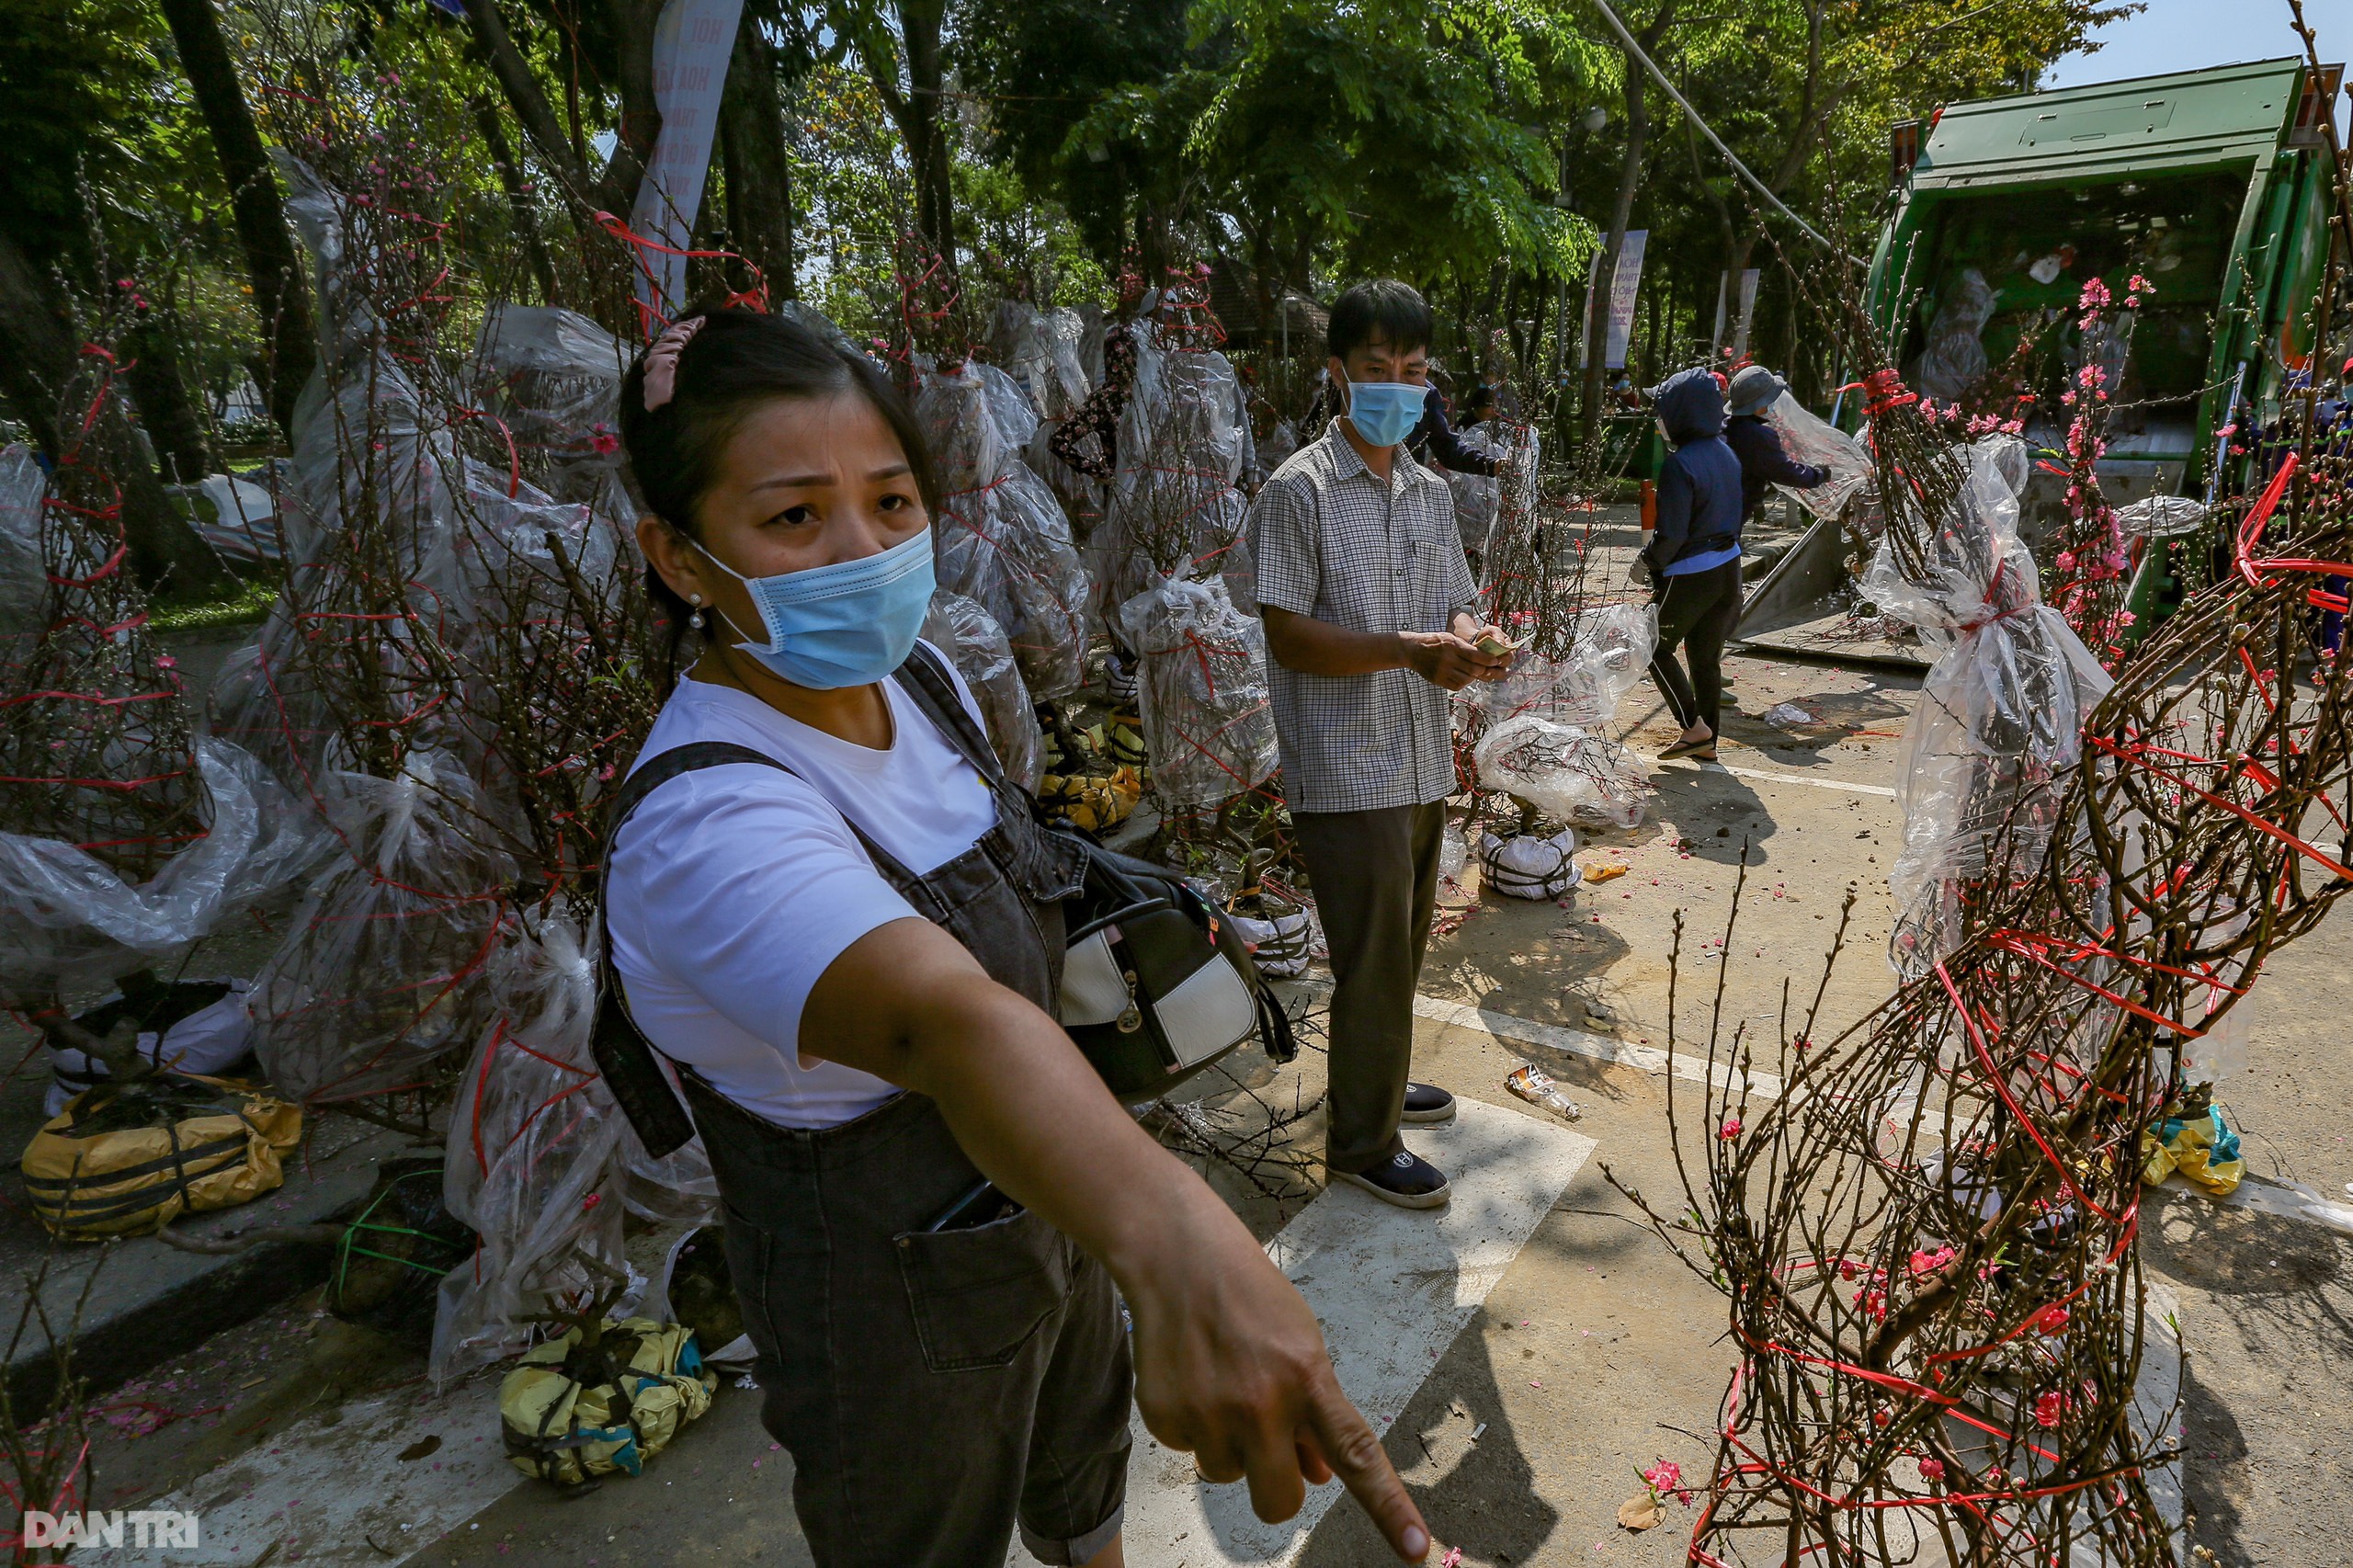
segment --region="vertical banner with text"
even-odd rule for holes
[[[1626,367],[1647,239],[1647,231],[1626,231],[1611,285],[1605,364],[1607,369],[1617,369]]]
[[[1735,363],[1746,357],[1762,269],[1749,268],[1741,272],[1737,301],[1736,323],[1730,344],[1730,357]]]
[[[655,28],[653,65],[654,96],[662,119],[658,138],[632,210],[631,225],[637,233],[678,252],[688,251],[704,191],[725,80],[742,9],[742,0],[668,0]],[[637,298],[648,309],[650,332],[687,304],[688,271],[686,256],[650,250],[642,256],[651,276],[640,275]]]

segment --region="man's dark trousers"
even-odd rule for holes
[[[1330,1017],[1327,1165],[1336,1172],[1357,1173],[1391,1158],[1403,1147],[1397,1132],[1412,1058],[1415,994],[1434,911],[1446,807],[1443,801],[1417,805],[1341,812],[1294,812],[1293,821],[1336,979]]]

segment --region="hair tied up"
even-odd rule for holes
[[[646,354],[642,381],[642,398],[644,409],[650,414],[668,403],[674,395],[677,363],[681,352],[710,318],[705,315],[696,315],[667,326]]]

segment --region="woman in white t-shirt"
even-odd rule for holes
[[[1077,860],[998,770],[961,681],[915,635],[931,591],[929,464],[906,408],[876,367],[781,318],[734,309],[691,313],[664,334],[623,384],[622,435],[646,514],[637,527],[655,597],[702,639],[615,806],[604,910],[632,1031],[598,1048],[614,1091],[653,1143],[687,1131],[654,1051],[669,1060],[721,1184],[731,1267],[761,1366],[765,1424],[796,1460],[795,1506],[821,1565],[1002,1562],[1013,1525],[1042,1562],[1119,1568],[1128,1441],[1129,1353],[1112,1283],[1133,1311],[1134,1395],[1152,1431],[1217,1481],[1248,1477],[1262,1517],[1290,1517],[1307,1483],[1343,1478],[1406,1559],[1420,1561],[1429,1538],[1368,1426],[1337,1388],[1314,1317],[1229,1210],[1125,1114],[1050,1015]]]

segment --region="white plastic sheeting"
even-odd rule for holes
[[[1971,883],[1994,874],[2007,880],[2033,874],[2048,853],[2065,777],[2080,762],[2082,722],[2114,683],[2056,609],[2040,603],[2037,566],[2017,532],[2018,494],[2025,480],[2024,447],[2014,437],[1996,436],[1975,443],[1960,455],[1968,467],[1960,506],[1926,544],[1926,568],[1918,581],[1906,577],[1883,540],[1866,573],[1862,591],[1886,613],[1921,629],[1924,641],[1943,644],[1907,729],[1899,801],[1904,812],[1904,845],[1889,880],[1900,913],[1890,943],[1891,963],[1905,978],[1920,975],[1958,947],[1963,936],[1962,893]]]
[[[288,1096],[307,1103],[349,1099],[419,1083],[426,1064],[468,1042],[480,1024],[484,970],[497,948],[501,917],[516,869],[506,855],[485,845],[486,801],[462,768],[447,754],[415,749],[394,779],[340,771],[322,778],[319,789],[339,846],[254,984],[255,1047],[269,1077]]]
[[[944,494],[940,516],[934,520],[938,578],[941,587],[978,601],[1006,631],[1029,689],[1039,699],[1056,699],[1075,690],[1082,681],[1091,586],[1059,501],[1018,455],[1018,443],[1035,432],[1035,415],[1016,386],[995,369],[968,362],[953,372],[922,371],[915,400],[915,411],[933,450]]]
[[[1995,309],[1995,294],[1980,270],[1972,267],[1963,269],[1953,290],[1939,306],[1927,329],[1927,339],[1915,377],[1920,393],[1938,402],[1956,402],[1975,388],[1990,366],[1981,335]]]
[[[1120,632],[1140,659],[1139,700],[1153,791],[1167,811],[1181,812],[1209,809],[1267,780],[1279,765],[1269,700],[1262,622],[1234,606],[1221,577],[1200,582],[1171,577],[1120,607]]]
[[[1504,720],[1484,731],[1474,748],[1474,762],[1480,784],[1526,801],[1553,821],[1629,828],[1641,823],[1650,793],[1646,768],[1638,757],[1603,735],[1529,713]]]
[[[145,883],[131,885],[97,857],[69,843],[0,833],[0,984],[24,989],[73,990],[96,985],[141,968],[167,963],[182,956],[222,920],[299,876],[318,859],[324,835],[248,754],[226,743],[206,736],[195,744],[196,766],[207,797],[204,836],[178,851]]]
[[[1529,834],[1501,837],[1492,833],[1482,833],[1477,850],[1483,886],[1506,896],[1532,901],[1562,898],[1580,882],[1582,874],[1572,859],[1575,846],[1574,831],[1565,828],[1550,836]]]
[[[1568,656],[1556,662],[1529,652],[1521,653],[1502,681],[1472,683],[1456,699],[1490,724],[1525,713],[1590,730],[1609,724],[1625,697],[1645,676],[1657,642],[1656,608],[1649,604],[1622,603],[1580,611]]]
[[[1160,348],[1147,325],[1133,324],[1138,367],[1118,434],[1119,463],[1103,523],[1090,540],[1090,561],[1107,608],[1125,605],[1167,574],[1199,578],[1213,572],[1224,579],[1229,600],[1247,613],[1256,614],[1255,573],[1243,534],[1247,505],[1237,487],[1251,460],[1251,440],[1238,377],[1226,357],[1212,350]]]
[[[1819,518],[1836,518],[1845,509],[1849,499],[1873,479],[1871,459],[1859,441],[1805,408],[1793,394],[1786,390],[1763,412],[1766,422],[1779,437],[1785,454],[1793,460],[1830,471],[1826,483],[1806,490],[1778,484],[1777,488]]]
[[[991,743],[1006,775],[1025,790],[1035,791],[1042,776],[1042,745],[1033,705],[1004,630],[979,602],[942,588],[935,592],[921,635],[951,659],[978,701]]]

